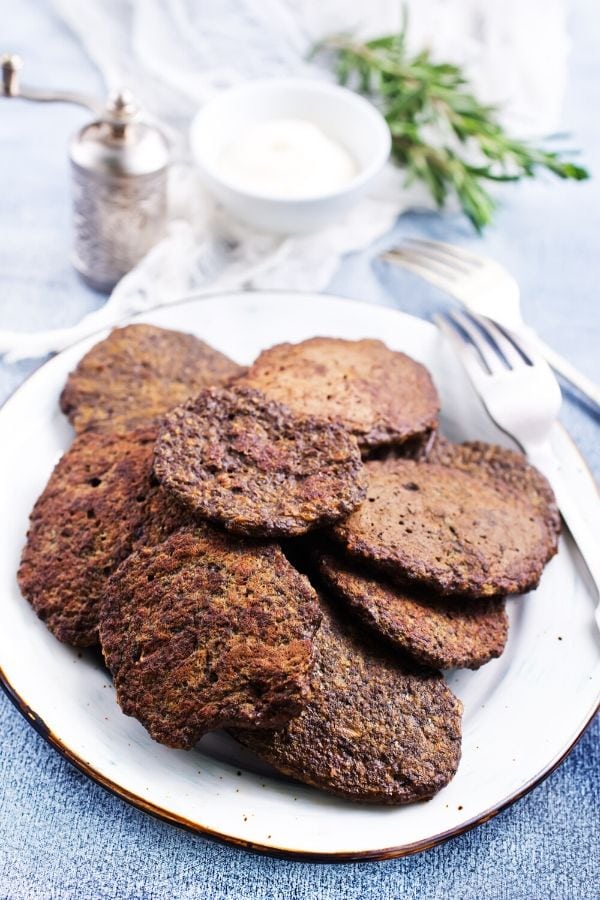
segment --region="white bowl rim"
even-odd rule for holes
[[[293,204],[302,205],[342,197],[351,193],[369,181],[383,168],[389,157],[391,149],[391,132],[383,116],[376,107],[361,95],[343,86],[316,79],[291,77],[277,77],[257,79],[222,90],[197,111],[191,122],[189,133],[192,158],[204,173],[216,182],[241,196],[282,206]],[[298,197],[285,197],[243,188],[234,181],[223,177],[198,151],[197,133],[201,127],[202,121],[216,106],[234,93],[240,95],[278,89],[282,87],[316,93],[341,96],[347,99],[371,118],[379,136],[380,146],[371,162],[363,168],[344,186],[330,191]]]

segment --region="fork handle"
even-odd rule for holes
[[[511,329],[517,337],[521,338],[543,357],[544,357],[551,367],[591,400],[599,410],[600,408],[600,389],[591,378],[582,373],[566,359],[544,342],[534,330],[527,326]]]
[[[524,447],[529,461],[545,475],[553,488],[559,509],[593,580],[598,597],[600,595],[600,550],[598,533],[586,516],[574,493],[572,487],[566,479],[559,459],[548,441],[541,444],[531,444]],[[600,606],[595,613],[600,625]]]

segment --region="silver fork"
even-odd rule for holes
[[[452,343],[474,387],[493,421],[519,444],[532,464],[545,474],[554,490],[559,508],[591,575],[598,599],[600,595],[600,549],[597,535],[586,520],[563,473],[560,463],[550,444],[550,432],[557,418],[561,400],[560,388],[550,368],[543,359],[488,319],[471,313],[451,312],[444,317],[436,316],[436,323]],[[595,618],[600,629],[600,606],[596,605]]]
[[[541,340],[535,331],[524,323],[520,309],[520,290],[517,282],[504,267],[492,259],[471,253],[455,245],[420,239],[407,239],[401,246],[383,254],[382,258],[398,265],[420,276],[457,299],[469,310],[479,315],[483,315],[507,329],[543,357],[560,374],[589,398],[600,409],[600,389],[594,382]]]

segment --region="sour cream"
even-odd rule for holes
[[[348,184],[358,174],[358,166],[346,149],[312,122],[304,119],[280,118],[257,123],[241,133],[235,141],[224,148],[218,163],[218,170],[222,177],[246,191],[283,199],[294,199],[316,196],[332,192]]]

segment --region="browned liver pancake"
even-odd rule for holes
[[[205,732],[224,726],[268,727],[282,724],[301,711],[308,693],[313,661],[312,638],[321,617],[317,598],[307,579],[292,568],[277,545],[257,543],[231,537],[205,525],[178,531],[154,549],[143,548],[130,556],[111,577],[103,606],[100,629],[103,652],[113,676],[122,711],[139,719],[154,739],[174,747],[191,748]]]
[[[355,435],[363,448],[399,443],[436,427],[439,408],[438,396],[428,371],[423,366],[404,354],[392,351],[379,340],[350,341],[323,337],[310,339],[298,344],[280,344],[262,352],[244,378],[245,382],[263,391],[270,397],[289,406],[295,413],[324,417],[344,423]]]
[[[130,550],[136,531],[141,525],[152,459],[154,432],[148,431],[129,436],[118,436],[89,433],[79,436],[57,464],[43,493],[35,504],[18,575],[21,590],[39,615],[59,640],[78,646],[88,646],[97,643],[98,609],[106,579]]]
[[[388,583],[330,554],[321,554],[318,558],[318,571],[328,588],[376,633],[381,635],[420,664],[436,668],[465,668],[476,669],[502,653],[508,636],[508,620],[503,599],[440,599],[430,594],[424,595]]]
[[[322,624],[315,638],[315,667],[310,698],[304,710],[284,727],[269,731],[233,731],[235,737],[282,773],[314,786],[357,801],[398,804],[429,798],[447,784],[456,771],[460,757],[462,705],[451,692],[440,674],[420,670],[400,661],[393,652],[375,643],[339,617],[329,604],[324,603]]]
[[[318,526],[337,521],[357,507],[366,492],[364,469],[356,439],[338,423],[294,415],[283,405],[267,399],[261,392],[240,385],[230,388],[211,388],[166,415],[155,450],[155,473],[164,486],[198,514],[237,533],[255,535],[296,535]]]
[[[477,441],[455,444],[439,436],[433,443],[427,457],[427,461],[453,467],[467,472],[476,473],[481,477],[486,476],[493,480],[501,482],[518,496],[525,497],[527,501],[542,516],[551,534],[559,535],[561,527],[560,516],[553,491],[547,480],[539,471],[529,464],[523,454],[497,445]]]
[[[430,462],[422,463],[400,459],[367,464],[369,487],[366,502],[345,521],[334,527],[333,536],[351,555],[375,566],[400,583],[415,583],[427,586],[443,595],[460,594],[477,597],[520,593],[537,586],[544,566],[557,550],[557,534],[552,524],[554,514],[542,503],[538,489],[516,491],[505,479],[491,475],[488,465],[470,470]]]
[[[191,521],[192,516],[161,488],[151,474],[155,433],[153,429],[141,429],[128,435],[115,435],[90,432],[78,436],[56,466],[44,491],[35,505],[18,575],[21,590],[40,617],[59,640],[78,646],[90,646],[97,643],[99,607],[107,578],[132,549],[140,545],[151,545],[161,541],[174,530]]]
[[[209,385],[223,383],[239,375],[244,370],[223,354],[191,335],[144,324],[135,324],[116,329],[104,340],[94,346],[82,359],[68,378],[60,399],[60,405],[78,433],[88,430],[124,432],[160,419],[165,412]]]

